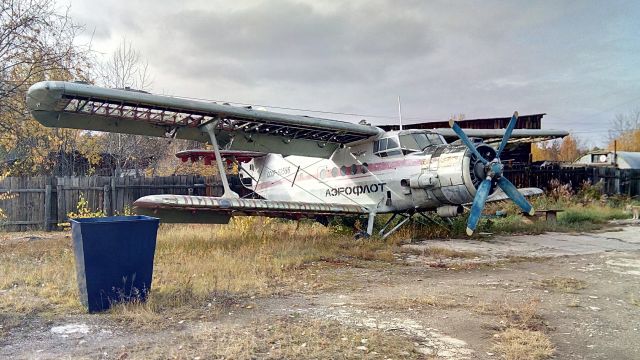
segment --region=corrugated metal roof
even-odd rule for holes
[[[621,158],[628,164],[630,168],[635,169],[640,169],[640,152],[629,152],[619,151],[618,150],[617,155],[619,159]]]

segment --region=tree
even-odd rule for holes
[[[608,145],[608,149],[612,151],[625,151],[640,152],[640,128],[635,130],[630,130],[621,134],[619,137],[613,139]]]
[[[628,151],[640,151],[640,109],[637,108],[626,113],[617,113],[611,124],[612,129],[609,133],[609,140],[608,148],[609,150]]]
[[[561,140],[553,140],[532,144],[531,148],[533,161],[554,161],[573,162],[586,152],[586,151],[578,139],[572,135],[570,135]]]
[[[141,53],[133,48],[132,43],[123,38],[119,46],[107,60],[101,63],[97,70],[99,80],[103,86],[122,89],[129,88],[140,90],[148,90],[152,84],[152,80],[148,68],[148,62],[144,60]]]
[[[151,171],[150,175],[154,175],[157,169],[159,160],[167,155],[169,140],[138,135],[107,133],[102,136],[102,149],[114,157],[116,164],[116,174],[120,174],[122,169],[131,168],[135,169],[136,174],[141,174],[145,168],[150,167]],[[132,43],[123,38],[119,46],[107,60],[100,64],[97,72],[99,81],[102,86],[125,89],[131,88],[139,90],[148,90],[152,83],[148,68],[148,63],[143,58],[140,52],[133,48]]]
[[[558,161],[558,157],[560,149],[560,141],[556,140],[552,140],[548,141],[545,141],[533,144],[531,148],[533,161]]]
[[[0,77],[1,81],[0,92],[0,100],[2,107],[2,111],[13,110],[22,110],[6,100],[12,99],[16,93],[23,94],[26,87],[46,76],[46,74],[55,71],[69,71],[81,73],[85,70],[78,66],[78,59],[84,55],[86,49],[80,49],[74,42],[77,32],[81,27],[73,23],[67,14],[58,14],[55,9],[55,2],[44,0],[3,0],[0,4]]]
[[[616,114],[614,119],[611,123],[611,129],[609,132],[609,138],[610,142],[619,138],[623,136],[624,134],[631,133],[636,130],[640,130],[640,108],[637,108],[626,113],[620,113]]]
[[[49,79],[64,80],[88,80],[87,73],[89,66],[89,48],[75,44],[76,33],[82,28],[71,21],[67,13],[57,13],[55,1],[39,0],[5,0],[0,3],[0,151],[5,160],[14,160],[10,168],[12,174],[31,174],[49,171],[50,164],[46,161],[50,152],[59,150],[70,143],[77,136],[78,130],[65,130],[45,128],[32,119],[26,108],[25,93],[29,86],[35,82]]]
[[[564,137],[559,148],[558,157],[559,161],[569,162],[573,162],[579,158],[584,152],[584,151],[580,145],[578,140],[571,135]]]

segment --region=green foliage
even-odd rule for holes
[[[131,216],[136,215],[135,211],[133,207],[129,205],[125,205],[122,213],[116,212],[115,215],[120,216]]]
[[[617,209],[601,206],[590,206],[586,207],[575,207],[567,209],[562,213],[559,214],[558,219],[559,224],[569,225],[574,224],[584,223],[603,224],[610,220],[617,219],[624,219],[629,217],[629,215],[624,213],[623,209]]]
[[[332,232],[336,234],[343,235],[351,235],[360,230],[362,224],[359,216],[334,216],[329,222],[329,226]]]
[[[70,219],[87,218],[104,217],[106,216],[104,212],[100,210],[92,210],[89,206],[88,200],[84,196],[81,192],[76,208],[76,212],[67,212],[67,218]],[[58,223],[58,227],[66,228],[70,227],[70,222]]]

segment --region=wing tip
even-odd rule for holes
[[[518,111],[514,111],[513,116],[516,118],[518,118],[519,114]]]
[[[466,233],[468,236],[472,236],[474,231],[475,230],[473,230],[468,227],[466,229]]]
[[[449,126],[452,127],[454,126],[455,122],[455,120],[454,119],[450,119],[449,122]]]
[[[536,215],[535,214],[535,209],[532,207],[528,213],[530,216]]]

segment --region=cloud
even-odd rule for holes
[[[320,12],[309,4],[286,1],[264,2],[253,7],[225,13],[215,10],[183,10],[165,17],[161,23],[168,23],[171,19],[172,28],[158,31],[162,37],[175,51],[167,52],[155,48],[154,54],[160,56],[166,69],[187,77],[197,76],[206,79],[236,79],[265,84],[272,81],[305,82],[317,84],[356,82],[368,83],[378,81],[392,66],[403,58],[420,58],[428,56],[434,49],[435,39],[430,33],[428,24],[414,14],[398,11],[376,11],[365,4],[347,6],[331,11]]]
[[[544,122],[549,127],[587,131],[604,128],[615,112],[633,104],[618,105],[640,93],[639,43],[636,39],[640,26],[633,16],[640,6],[635,2],[564,2],[488,1],[478,2],[362,0],[344,1],[281,0],[269,1],[191,1],[179,4],[172,1],[131,0],[126,5],[114,0],[73,2],[71,10],[96,31],[95,46],[106,50],[125,36],[146,55],[154,75],[154,91],[182,95],[335,111],[395,115],[397,95],[401,95],[406,118],[441,119],[455,113],[465,113],[467,117],[508,116],[514,109],[524,113],[548,112]],[[584,134],[597,142],[598,134]],[[355,122],[360,118],[341,117]]]

